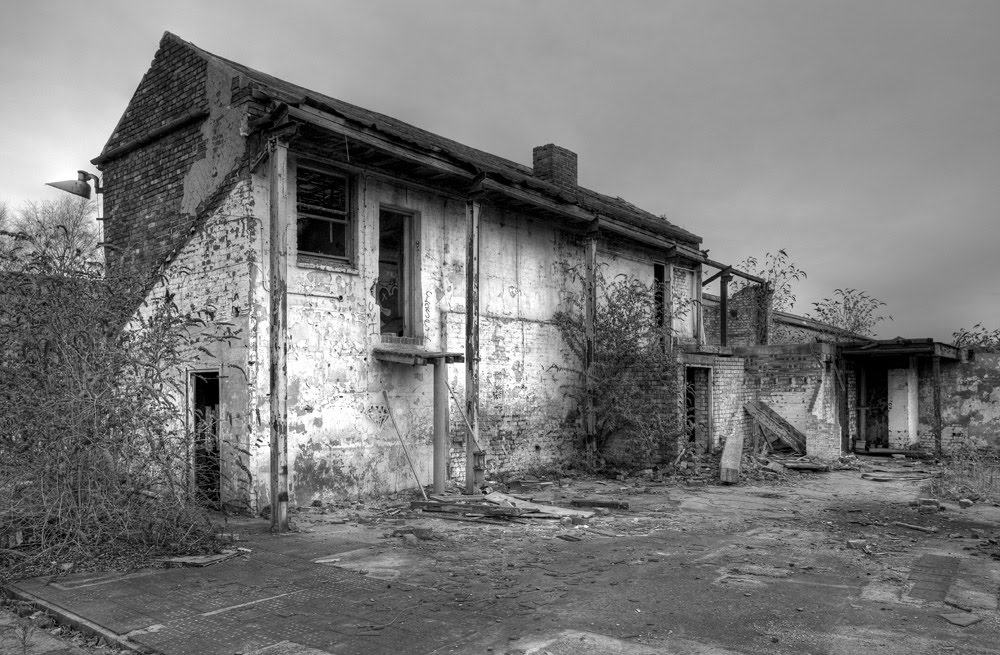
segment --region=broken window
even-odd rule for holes
[[[296,176],[297,241],[298,253],[348,261],[351,246],[349,181],[347,177],[299,165]]]
[[[419,278],[416,254],[417,247],[415,221],[414,215],[382,208],[379,214],[379,273],[376,288],[376,297],[380,310],[380,331],[382,335],[401,337],[420,337],[415,299],[419,297]]]

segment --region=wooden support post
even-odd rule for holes
[[[941,381],[940,356],[934,355],[932,359],[933,399],[933,425],[935,444],[935,451],[939,456],[942,452],[943,448],[942,439],[942,414]]]
[[[465,489],[467,494],[476,494],[475,481],[475,448],[479,441],[479,288],[480,222],[482,203],[481,199],[470,199],[467,204],[466,302],[466,345],[465,356],[466,378],[466,415],[471,429],[466,439],[466,478]]]
[[[723,274],[720,278],[720,346],[728,346],[728,318],[729,310],[728,306],[729,294],[729,284],[732,278],[732,274]]]
[[[287,143],[276,139],[270,142],[269,175],[269,279],[270,330],[269,334],[270,392],[270,469],[271,527],[273,531],[286,532],[289,528],[287,511],[288,507],[287,406],[287,269],[288,245],[287,224],[290,219],[290,205],[287,173]]]
[[[869,450],[870,446],[868,438],[867,421],[867,392],[866,369],[863,363],[859,362],[858,367],[858,404],[857,408],[858,416],[858,438],[864,441],[865,445],[865,451]]]
[[[588,450],[592,451],[596,449],[596,412],[594,398],[594,365],[596,354],[597,273],[597,238],[599,226],[598,221],[591,222],[586,246],[585,263],[585,314],[584,318],[585,336],[585,359],[584,363],[585,383],[585,396],[584,419]]]
[[[447,466],[449,446],[448,435],[448,410],[447,369],[444,356],[434,358],[433,364],[433,489],[435,494],[444,494],[447,477]]]
[[[693,321],[694,337],[699,345],[705,344],[705,334],[702,308],[703,304],[702,298],[703,288],[702,282],[703,276],[702,267],[700,263],[696,268],[694,274],[694,285],[693,285],[690,311],[694,312]]]
[[[919,436],[918,432],[919,422],[919,391],[918,358],[915,356],[909,356],[909,366],[907,378],[907,421],[908,445],[915,445],[919,443]]]

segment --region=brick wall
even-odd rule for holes
[[[727,346],[740,347],[763,345],[769,330],[768,313],[761,303],[759,288],[751,286],[732,293],[728,300]],[[720,297],[715,295],[703,294],[704,307],[703,312],[705,328],[705,343],[709,345],[721,345]]]
[[[104,185],[105,239],[115,247],[108,251],[107,260],[112,269],[131,265],[142,273],[152,272],[174,255],[203,216],[223,199],[236,182],[237,167],[243,155],[244,139],[238,135],[242,109],[230,105],[231,70],[209,66],[204,58],[187,44],[168,33],[164,37],[150,67],[140,83],[105,148],[110,158],[99,163]],[[190,114],[199,115],[159,135],[155,132]],[[124,147],[128,150],[116,155],[114,150]]]
[[[533,148],[533,175],[538,178],[561,186],[573,187],[577,186],[577,154],[567,149],[550,144]]]
[[[811,344],[797,347],[765,347],[754,349],[748,355],[747,371],[750,383],[756,387],[756,396],[807,436],[807,454],[824,459],[834,459],[842,453],[841,425],[836,374],[833,368],[834,347],[824,344]]]

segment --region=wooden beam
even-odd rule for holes
[[[720,284],[720,345],[724,347],[728,345],[728,314],[729,286],[732,276],[726,270],[720,272],[721,277]]]
[[[447,368],[444,358],[436,358],[433,363],[433,485],[434,493],[444,493],[447,476],[447,466],[449,450],[448,429],[448,413]]]
[[[485,177],[481,182],[480,187],[484,190],[495,192],[543,209],[559,214],[574,220],[589,223],[598,218],[596,214],[573,204],[560,203],[540,195],[516,187],[505,185]]]
[[[466,351],[465,355],[466,381],[466,416],[469,422],[470,430],[466,440],[466,475],[465,486],[467,495],[475,493],[475,445],[479,443],[479,319],[480,313],[479,298],[480,224],[482,205],[482,199],[468,199],[467,207],[466,290]]]
[[[731,279],[732,275],[733,266],[727,266],[725,267],[709,277],[702,282],[702,286],[706,286],[715,280],[728,274]]]
[[[932,357],[933,404],[933,427],[935,443],[935,451],[939,456],[942,452],[943,447],[942,440],[942,408],[941,385],[941,371],[940,364],[941,358],[938,354]]]
[[[708,258],[704,257],[701,262],[716,269],[732,268],[733,275],[740,277],[759,284],[765,284],[767,280],[750,274],[731,267],[730,265],[724,264]]]
[[[269,143],[270,153],[268,172],[269,180],[269,296],[270,316],[269,337],[270,389],[270,462],[271,524],[273,531],[285,532],[289,529],[287,509],[289,496],[288,482],[287,425],[287,297],[288,227],[291,219],[288,180],[288,146],[283,140],[275,139]]]
[[[591,223],[586,244],[585,263],[585,314],[584,318],[585,336],[585,359],[584,363],[585,379],[585,399],[584,418],[588,449],[596,450],[596,417],[594,397],[594,366],[596,354],[597,273],[597,248],[599,224],[596,220]]]
[[[867,370],[862,362],[858,362],[858,396],[859,396],[857,408],[858,416],[858,439],[865,441],[865,450],[869,449],[867,426]]]
[[[474,178],[474,172],[456,165],[444,158],[419,152],[411,148],[394,143],[390,138],[374,129],[350,125],[345,119],[308,106],[293,107],[288,106],[288,115],[292,118],[354,139],[402,159],[418,163],[437,170],[459,177],[470,179]]]

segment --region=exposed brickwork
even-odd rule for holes
[[[577,186],[577,154],[567,149],[551,144],[533,148],[533,175],[538,178],[561,186],[573,187]]]
[[[751,382],[756,386],[758,398],[767,404],[790,423],[807,436],[807,454],[826,459],[837,458],[842,451],[840,411],[837,402],[837,382],[833,365],[833,347],[816,344],[812,346],[802,346],[790,352],[782,352],[780,348],[772,347],[769,352],[758,352],[749,360],[747,369]]]
[[[112,160],[101,167],[103,173],[106,240],[118,248],[109,255],[109,263],[135,259],[141,270],[148,270],[160,264],[187,237],[194,216],[181,211],[181,200],[184,194],[184,179],[193,162],[205,157],[207,146],[198,123],[193,123],[166,135],[139,149]],[[206,75],[207,64],[199,55],[169,35],[164,37],[149,69],[107,144],[106,150],[112,150],[132,142],[193,110],[207,110]]]

